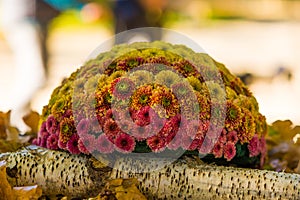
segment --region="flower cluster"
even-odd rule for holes
[[[182,45],[173,45],[161,42],[139,43],[115,46],[110,52],[100,53],[97,58],[91,60],[75,72],[58,87],[53,92],[49,102],[43,110],[39,134],[34,144],[51,149],[62,149],[74,154],[112,153],[155,152],[183,150],[190,153],[199,153],[205,155],[214,162],[223,161],[236,163],[239,159],[243,160],[249,159],[250,164],[261,164],[264,159],[266,150],[264,137],[266,133],[266,120],[259,112],[258,104],[246,86],[237,78],[228,71],[225,66],[215,61],[206,54],[196,53]],[[211,120],[212,116],[222,115],[224,112],[224,128],[216,126],[216,121]],[[225,112],[212,108],[222,103],[221,98],[225,97],[224,102]],[[216,78],[217,72],[221,77]]]

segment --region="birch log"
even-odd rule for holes
[[[83,198],[97,195],[108,181],[112,179],[134,177],[140,181],[139,189],[146,195],[148,199],[237,199],[300,199],[300,175],[296,174],[280,173],[271,171],[251,169],[218,166],[203,164],[194,160],[185,158],[180,159],[158,170],[147,173],[134,173],[127,170],[133,164],[139,164],[138,161],[130,159],[121,159],[116,162],[113,169],[98,161],[96,166],[88,156],[75,155],[71,155],[65,152],[49,150],[37,147],[30,147],[17,152],[4,154],[0,154],[0,160],[6,160],[7,164],[7,174],[11,185],[16,186],[20,186],[34,184],[40,185],[46,195],[53,196],[61,194],[71,197],[78,197]]]

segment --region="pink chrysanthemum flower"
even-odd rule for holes
[[[153,133],[157,133],[161,131],[165,125],[165,124],[167,121],[168,120],[164,118],[160,118],[158,114],[152,109],[150,111],[150,117],[151,121],[150,122],[150,126],[152,130]]]
[[[182,149],[183,149],[187,150],[191,144],[193,140],[192,138],[186,135],[182,135],[181,140],[181,145]]]
[[[256,133],[253,138],[250,141],[248,145],[249,155],[251,157],[252,157],[256,156],[260,154],[260,141]]]
[[[181,148],[182,138],[182,134],[178,133],[173,137],[173,139],[171,141],[167,142],[166,141],[168,149],[173,150],[177,150],[180,146]]]
[[[236,144],[238,140],[237,132],[235,131],[230,131],[227,135],[227,140],[228,142],[232,142],[232,143]]]
[[[46,123],[46,121],[44,121],[41,125],[39,132],[44,132],[42,131],[47,132]]]
[[[115,140],[115,145],[119,151],[125,153],[129,153],[133,151],[135,147],[135,141],[133,137],[125,133],[122,133],[118,134]]]
[[[39,142],[40,138],[35,138],[32,140],[32,144],[38,146],[39,144]]]
[[[207,154],[211,153],[212,150],[214,145],[212,141],[213,140],[208,139],[210,138],[205,137],[203,140],[202,144],[198,146],[198,150],[200,154]]]
[[[84,146],[85,146],[85,150],[86,149],[91,153],[96,150],[97,142],[96,144],[96,139],[95,135],[91,134],[85,134],[87,135],[80,136],[80,139]]]
[[[216,127],[213,125],[212,124],[206,134],[206,136],[212,140],[213,141],[217,141],[219,138],[223,129],[221,129],[217,127]]]
[[[58,123],[56,119],[55,120],[54,116],[50,115],[52,116],[49,116],[46,122],[46,127],[47,131],[51,134],[55,134],[58,127]]]
[[[90,153],[90,152],[86,147],[82,139],[83,138],[79,138],[78,143],[78,147],[81,153],[89,155]]]
[[[89,130],[89,120],[85,118],[86,119],[82,119],[77,125],[76,128],[78,135],[82,137],[82,136],[87,134]]]
[[[78,147],[78,142],[79,136],[77,134],[73,134],[70,138],[68,142],[67,143],[67,149],[70,153],[75,154],[80,154],[80,151]]]
[[[102,134],[102,128],[100,123],[96,117],[93,117],[89,119],[90,127],[92,131],[92,132],[100,134],[101,132]]]
[[[109,140],[105,134],[103,134],[99,136],[96,141],[96,150],[101,153],[107,153],[105,154],[112,153],[114,150],[114,144]]]
[[[39,134],[39,138],[38,136],[39,140],[39,146],[44,147],[48,146],[47,145],[47,140],[50,135],[48,132],[43,130],[44,131],[40,131]]]
[[[196,134],[198,136],[202,135],[200,133],[201,129],[200,131],[200,122],[197,120],[192,120],[190,121],[189,121],[187,126],[186,129],[186,135],[192,138],[196,138]]]
[[[218,137],[218,142],[223,143],[223,144],[226,143],[227,139],[227,130],[224,128],[220,134],[219,139]]]
[[[143,126],[145,127],[139,126],[134,126],[136,127],[132,128],[131,132],[130,132],[134,138],[138,141],[141,141],[146,139],[151,136],[152,130],[151,131],[150,126]]]
[[[52,149],[54,150],[58,149],[58,135],[54,134],[52,134],[48,137],[46,146],[48,149]]]
[[[224,158],[228,161],[232,160],[235,157],[236,153],[236,149],[235,144],[231,142],[227,142],[224,147]]]
[[[212,152],[216,159],[217,158],[221,158],[223,155],[223,146],[224,146],[222,142],[217,142],[214,146],[213,150],[212,151]]]
[[[164,150],[166,146],[165,140],[164,139],[159,137],[156,135],[153,136],[147,139],[147,144],[153,152],[159,152]]]

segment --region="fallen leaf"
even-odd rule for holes
[[[6,163],[5,161],[1,161],[0,164],[0,195],[1,199],[6,200],[13,200],[14,198],[13,192],[11,187],[7,180],[6,175]]]
[[[108,182],[104,190],[101,194],[94,198],[90,198],[89,200],[146,200],[146,197],[140,192],[136,186],[138,184],[138,180],[134,178],[130,178],[132,179],[115,179]]]
[[[42,190],[39,186],[35,185],[33,186],[15,187],[13,189],[14,194],[17,200],[38,200],[42,195]]]
[[[270,167],[276,171],[283,171],[287,172],[300,173],[300,168],[299,164],[300,156],[300,142],[293,140],[296,135],[300,133],[300,126],[293,126],[293,123],[289,120],[282,121],[278,120],[270,125],[268,134],[266,138],[267,142],[268,152],[268,161],[266,164],[266,168]]]
[[[31,112],[24,116],[23,119],[24,123],[28,126],[29,126],[30,130],[29,132],[31,133],[35,133],[35,135],[38,131],[40,117],[39,113],[35,112],[36,111],[31,111]]]
[[[1,161],[0,164],[0,199],[7,200],[38,200],[42,195],[42,189],[39,187],[35,185],[34,186],[16,187],[12,188],[8,181],[7,182],[6,169],[6,163],[5,161]]]
[[[7,137],[7,128],[10,123],[10,115],[11,111],[9,111],[6,113],[0,111],[0,139],[6,139]]]

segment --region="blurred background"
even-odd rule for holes
[[[31,109],[41,113],[43,106],[47,104],[53,89],[59,85],[63,78],[67,77],[85,62],[87,58],[95,48],[118,32],[143,26],[155,26],[167,28],[183,34],[189,37],[199,44],[206,52],[218,61],[224,63],[233,73],[238,75],[250,87],[260,104],[260,111],[266,116],[269,123],[279,119],[291,119],[295,124],[300,124],[300,89],[296,86],[300,86],[300,0],[174,0],[136,0],[135,5],[131,3],[135,0],[64,1],[60,0],[0,0],[0,95],[0,110],[5,111],[11,109],[16,110],[13,121],[22,129],[18,121],[21,115]],[[152,35],[151,40],[160,39],[159,35]]]

